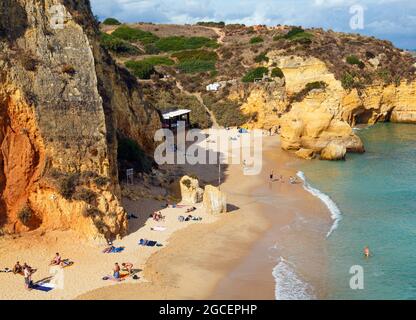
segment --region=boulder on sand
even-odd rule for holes
[[[181,178],[180,182],[180,186],[182,201],[182,203],[191,204],[195,204],[201,202],[203,198],[203,189],[199,187],[199,183],[197,179],[186,175]]]
[[[217,214],[226,213],[227,211],[227,204],[226,197],[225,193],[221,192],[218,188],[211,185],[207,185],[204,192],[203,199],[203,206],[206,212],[206,213],[215,215]]]
[[[315,151],[313,149],[309,149],[301,148],[295,153],[297,157],[307,160],[310,160],[315,158]]]
[[[331,142],[321,151],[320,158],[322,160],[345,160],[345,157],[347,152],[346,147],[342,145],[335,142]]]

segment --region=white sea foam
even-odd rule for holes
[[[311,300],[315,298],[312,287],[301,279],[296,273],[294,268],[289,262],[282,258],[280,258],[280,262],[276,266],[273,271],[273,275],[275,279],[276,284],[275,289],[275,296],[276,300]]]
[[[339,223],[342,218],[341,212],[334,201],[327,195],[319,190],[311,186],[307,181],[303,172],[299,171],[297,175],[304,183],[304,189],[306,190],[316,197],[317,197],[326,205],[329,210],[331,214],[331,217],[334,221],[328,233],[327,232],[327,237],[329,237],[332,233],[338,226]]]

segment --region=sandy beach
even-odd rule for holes
[[[85,242],[69,231],[37,232],[20,237],[0,239],[0,268],[13,266],[16,261],[26,262],[38,270],[33,277],[34,282],[50,278],[49,262],[57,251],[75,262],[74,266],[64,269],[64,288],[46,292],[24,290],[23,277],[9,273],[0,273],[0,299],[275,299],[275,281],[272,275],[273,268],[276,264],[276,256],[284,257],[292,262],[305,280],[313,285],[315,297],[325,297],[325,278],[318,271],[325,268],[325,233],[332,222],[325,206],[317,199],[304,190],[302,184],[289,185],[288,177],[296,175],[296,159],[291,155],[280,150],[278,137],[266,137],[264,141],[263,170],[259,176],[244,176],[241,165],[225,165],[224,180],[220,190],[226,192],[230,212],[221,216],[210,216],[205,213],[201,205],[197,205],[197,211],[192,214],[201,217],[203,221],[193,222],[178,222],[178,215],[185,215],[186,208],[169,208],[161,211],[166,218],[165,222],[157,222],[147,218],[153,211],[159,210],[165,202],[149,199],[135,201],[124,199],[124,204],[128,212],[139,217],[130,221],[130,234],[122,240],[116,241],[113,245],[125,247],[120,254],[102,254],[104,247]],[[102,277],[110,274],[115,262],[132,262],[140,280],[129,278],[122,282],[104,281]],[[207,183],[215,183],[218,174],[216,167],[200,166],[184,167],[184,171],[194,173]],[[159,247],[141,247],[136,243],[143,238],[157,241],[163,245]],[[285,182],[269,182],[268,176],[271,170],[285,177]],[[275,243],[279,253],[270,258],[271,243]],[[304,225],[299,226],[299,212],[303,212]],[[157,226],[167,228],[162,232],[150,230]]]
[[[151,282],[141,285],[125,284],[115,287],[102,288],[81,296],[80,299],[266,299],[275,300],[275,281],[271,275],[277,259],[270,258],[271,243],[275,242],[280,244],[280,254],[291,260],[307,282],[313,285],[315,298],[324,298],[326,294],[325,271],[326,266],[325,235],[332,222],[327,209],[322,202],[304,190],[301,184],[290,185],[287,178],[296,174],[297,159],[281,150],[277,137],[264,137],[265,149],[262,175],[251,177],[244,176],[240,165],[228,165],[226,179],[221,189],[227,193],[229,203],[238,208],[210,225],[198,225],[179,231],[171,238],[169,246],[150,257],[145,268],[145,276]],[[309,219],[305,224],[311,222],[311,228],[296,228],[299,211],[305,212]],[[268,177],[271,170],[285,177],[285,183],[273,183],[270,187]],[[257,190],[266,200],[275,198],[279,208],[253,196]]]

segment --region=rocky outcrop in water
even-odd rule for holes
[[[293,56],[281,56],[279,52],[269,52],[269,65],[278,66],[284,72],[284,81],[281,85],[280,93],[275,96],[276,90],[269,90],[270,84],[260,85],[250,93],[247,103],[242,106],[242,110],[248,110],[252,113],[256,110],[260,116],[250,123],[249,127],[258,127],[268,129],[277,122],[280,128],[282,148],[289,150],[309,149],[319,153],[331,143],[341,146],[349,152],[364,152],[364,146],[361,140],[354,132],[352,127],[358,124],[373,124],[377,122],[386,121],[416,123],[416,82],[403,80],[398,83],[387,85],[383,83],[376,82],[359,90],[355,89],[349,90],[345,89],[342,84],[328,69],[325,62],[313,57],[308,58]],[[274,94],[274,102],[264,98]]]
[[[142,99],[135,78],[115,65],[111,57],[99,46],[97,25],[90,9],[89,1],[54,0],[3,0],[0,5],[0,196],[0,227],[6,234],[38,229],[74,229],[84,236],[93,239],[99,239],[125,235],[127,231],[127,220],[120,202],[120,188],[118,182],[117,155],[117,136],[122,135],[133,140],[147,153],[153,150],[153,133],[160,125],[159,115],[153,107],[147,105]],[[62,28],[56,28],[56,23],[61,24]]]

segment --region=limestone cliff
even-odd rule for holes
[[[117,134],[121,134],[134,140],[147,152],[153,151],[153,134],[160,124],[159,116],[155,109],[143,102],[135,79],[115,65],[112,59],[99,45],[97,26],[90,9],[89,1],[53,0],[3,0],[0,5],[0,193],[0,228],[10,233],[39,229],[75,229],[88,238],[123,236],[127,230],[127,222],[124,210],[120,204],[120,189],[118,183],[117,156]],[[64,17],[56,20],[56,5],[62,5],[57,12]],[[62,23],[62,28],[54,28],[55,23]]]
[[[268,65],[278,67],[283,71],[284,80],[277,95],[275,90],[269,90],[271,84],[259,84],[256,89],[251,91],[246,102],[240,109],[244,112],[256,112],[260,115],[247,126],[268,129],[277,124],[281,127],[282,148],[289,150],[297,150],[305,148],[320,152],[331,142],[344,146],[350,152],[364,152],[364,147],[360,139],[353,131],[352,127],[358,124],[373,124],[380,121],[409,122],[416,123],[416,82],[403,80],[399,83],[386,85],[376,81],[371,85],[366,86],[360,90],[355,89],[347,90],[342,85],[328,69],[325,62],[313,57],[284,56],[278,51],[272,51],[267,55],[270,59]],[[316,88],[312,86],[310,90],[305,90],[309,84],[315,84]]]

